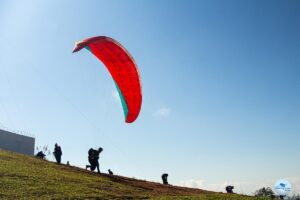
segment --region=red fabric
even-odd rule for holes
[[[98,59],[102,61],[109,71],[112,77],[115,81],[119,88],[123,96],[127,106],[128,112],[126,119],[126,122],[129,123],[134,122],[138,116],[141,108],[142,100],[142,90],[141,85],[140,78],[137,66],[134,60],[126,49],[114,39],[102,36],[97,37],[89,38],[77,44],[73,52],[79,51],[82,47],[88,46],[92,52]]]

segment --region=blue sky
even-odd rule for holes
[[[300,193],[300,144],[300,22],[300,1],[239,1],[235,0],[189,1],[64,1],[7,1],[0,2],[0,126],[29,132],[35,136],[37,146],[47,145],[53,148],[55,141],[62,146],[64,163],[68,160],[71,164],[82,167],[87,163],[87,152],[89,148],[102,146],[104,150],[100,162],[102,172],[110,168],[117,174],[160,182],[161,173],[168,172],[170,183],[220,191],[224,191],[225,184],[235,184],[237,192],[250,193],[262,186],[273,186],[278,179],[286,178],[291,181],[295,191]],[[74,43],[85,38],[100,35],[110,36],[124,45],[134,57],[139,67],[143,86],[143,106],[138,120],[132,124],[125,124],[121,104],[115,96],[116,89],[110,75],[102,64],[87,51],[82,51],[76,54],[71,53]]]

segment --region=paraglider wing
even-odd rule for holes
[[[96,37],[88,38],[82,41],[76,43],[72,53],[79,51],[83,48],[85,48],[95,55],[98,59],[102,61],[110,73],[113,78],[121,100],[126,122],[131,123],[135,121],[139,114],[141,108],[142,100],[142,91],[140,78],[138,69],[136,64],[134,60],[127,50],[119,43],[113,39],[105,36],[100,36]]]

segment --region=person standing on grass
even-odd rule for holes
[[[162,176],[163,184],[167,185],[168,184],[167,177],[168,179],[168,175],[169,174],[166,173],[162,174]]]
[[[61,162],[62,151],[60,146],[56,143],[55,146],[53,154],[54,154],[55,158],[57,163],[60,164]]]

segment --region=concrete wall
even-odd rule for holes
[[[35,139],[35,138],[27,136],[21,135],[14,133],[10,132],[0,129],[0,148],[16,152],[29,155],[34,155]]]

